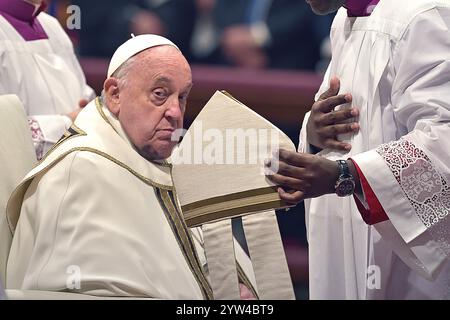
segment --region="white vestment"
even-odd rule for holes
[[[102,296],[122,296],[149,297],[165,299],[194,299],[211,298],[211,289],[204,269],[205,259],[202,247],[202,235],[199,229],[188,229],[179,210],[171,177],[169,164],[149,162],[137,153],[128,140],[118,121],[97,99],[84,108],[62,141],[57,143],[56,148],[49,152],[38,166],[30,172],[13,195],[8,204],[8,220],[13,231],[20,212],[7,265],[6,284],[7,289],[31,289],[53,291],[71,291]],[[237,260],[244,270],[251,270],[248,259],[241,251],[237,251]],[[241,270],[241,281],[251,289],[250,281]]]
[[[450,107],[450,7],[449,1],[413,0],[381,0],[369,17],[348,18],[346,10],[342,9],[337,13],[331,31],[332,59],[317,97],[328,88],[331,75],[339,77],[341,82],[340,93],[351,93],[353,97],[352,106],[360,110],[360,131],[354,135],[344,135],[339,138],[352,144],[350,153],[323,150],[320,154],[332,160],[352,158],[360,168],[390,220],[369,226],[364,223],[352,197],[340,198],[333,194],[305,201],[310,264],[310,298],[315,299],[435,299],[450,298],[450,266],[447,259],[450,252]],[[307,113],[300,136],[299,152],[309,152],[306,133]]]
[[[78,108],[80,99],[91,100],[94,96],[94,92],[86,83],[84,75],[75,55],[72,43],[56,19],[42,11],[37,17],[49,39],[26,41],[4,17],[0,15],[0,94],[16,94],[24,105],[28,116],[31,128],[34,134],[33,138],[38,156],[43,155],[62,135],[71,123],[70,117],[64,116]]]

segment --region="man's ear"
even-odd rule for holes
[[[105,79],[104,85],[104,89],[106,101],[106,105],[111,112],[117,117],[120,111],[120,92],[117,79],[113,77],[112,77]]]

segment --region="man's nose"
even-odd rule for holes
[[[170,100],[165,113],[167,117],[169,117],[177,120],[181,118],[182,117],[182,113],[181,106],[179,99],[176,97],[175,97]]]

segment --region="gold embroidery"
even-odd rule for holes
[[[259,300],[259,297],[255,289],[245,273],[239,263],[236,261],[237,270],[239,281],[245,285],[252,293],[254,296],[255,297]]]
[[[203,269],[199,260],[189,229],[185,223],[181,214],[177,211],[176,206],[173,202],[167,190],[160,190],[161,197],[163,201],[166,208],[170,215],[178,234],[180,235],[181,244],[179,243],[183,248],[183,254],[185,251],[187,255],[186,259],[190,262],[188,264],[193,267],[193,272],[200,283],[199,284],[203,289],[207,296],[205,298],[209,299],[213,299],[213,295],[212,290],[203,272]]]
[[[125,164],[105,153],[99,150],[93,148],[87,147],[75,147],[62,154],[50,163],[44,168],[40,170],[28,178],[16,187],[12,194],[14,194],[18,189],[22,187],[26,184],[31,182],[36,176],[48,170],[65,157],[69,154],[76,151],[82,151],[91,152],[99,155],[111,161],[127,170],[132,174],[145,183],[152,186],[165,190],[171,190],[174,188],[171,186],[163,185],[153,181],[141,175]],[[11,232],[14,233],[15,227],[18,221],[11,222],[8,215],[8,224]],[[9,206],[10,206],[9,201],[7,207],[8,207],[7,211],[10,211]],[[20,210],[20,208],[17,209]]]
[[[235,200],[241,200],[244,198],[254,197],[264,195],[278,194],[276,188],[277,187],[266,187],[262,188],[244,191],[215,197],[202,200],[187,204],[182,207],[184,211],[191,211],[202,207],[220,204],[220,203],[229,202]]]
[[[93,148],[87,147],[77,147],[71,150],[76,151],[86,151],[90,152],[95,153],[111,161],[127,170],[141,180],[146,183],[154,187],[157,187],[166,190],[171,190],[174,188],[171,186],[160,184],[140,174],[124,163],[118,160],[106,153],[102,151]],[[69,153],[67,153],[63,155],[67,155]]]
[[[279,199],[277,194],[273,195],[264,195],[248,198],[245,202],[241,200],[235,200],[202,207],[189,211],[183,206],[182,208],[186,222],[190,227],[197,226],[206,222],[217,221],[226,218],[231,218],[247,214],[253,212],[276,208],[280,208],[287,205]]]
[[[96,107],[97,110],[100,115],[107,124],[118,134],[119,134],[107,117],[104,113],[103,110],[102,106],[103,106],[102,102],[100,97],[96,97],[95,101]]]
[[[167,160],[163,160],[163,162],[149,161],[158,166],[159,166],[172,168],[172,164],[167,162]]]
[[[64,133],[62,138],[50,148],[50,149],[44,156],[35,166],[36,167],[42,163],[48,156],[51,153],[59,146],[63,143],[72,138],[74,138],[80,136],[86,136],[87,134],[73,123],[72,124],[70,128]],[[76,133],[71,132],[71,130],[75,132]]]

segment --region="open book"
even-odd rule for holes
[[[265,177],[264,160],[272,158],[272,153],[277,151],[281,148],[292,151],[297,150],[289,137],[267,120],[237,100],[228,93],[217,91],[201,111],[185,134],[181,143],[172,155],[173,170],[172,175],[177,194],[186,222],[189,226],[196,226],[207,222],[216,221],[262,211],[281,208],[287,205],[280,199],[276,187]],[[271,163],[271,170],[277,172],[277,161]]]

